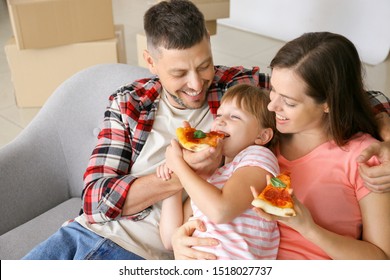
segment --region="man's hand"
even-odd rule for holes
[[[194,152],[183,149],[183,157],[186,162],[198,175],[204,178],[208,178],[215,170],[221,166],[223,158],[222,155],[222,142],[219,138],[217,147],[211,147],[202,151],[198,152]]]
[[[191,247],[193,246],[215,246],[219,244],[218,240],[211,238],[204,238],[192,237],[193,232],[196,230],[202,231],[206,231],[205,226],[202,221],[198,220],[190,220],[184,224],[176,231],[172,237],[172,246],[174,251],[175,259],[180,260],[200,259],[213,260],[217,257],[209,253],[196,250]]]
[[[382,138],[383,141],[390,141],[390,117],[386,112],[382,112],[378,114],[375,117],[378,124],[379,129],[379,133]]]
[[[359,164],[359,170],[360,174],[364,181],[366,186],[372,191],[381,193],[390,191],[390,141],[385,142],[374,143],[361,152],[360,156],[356,159]],[[380,165],[376,166],[368,166],[366,163],[372,156],[376,156],[380,162]]]

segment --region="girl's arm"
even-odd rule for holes
[[[225,184],[221,190],[217,188],[196,174],[183,159],[181,149],[176,141],[173,141],[171,146],[167,148],[166,158],[168,167],[178,176],[185,190],[200,210],[211,220],[216,223],[224,223],[229,222],[250,207],[253,198],[250,191],[249,186],[253,186],[260,192],[266,185],[266,175],[270,173],[259,167],[253,166],[247,166],[237,169]]]
[[[162,242],[165,248],[169,250],[172,250],[171,238],[176,229],[183,224],[183,210],[182,195],[182,191],[180,191],[175,194],[163,200],[160,221],[160,234]]]
[[[171,238],[176,229],[183,225],[184,222],[187,221],[192,214],[192,210],[190,204],[190,200],[188,197],[183,204],[182,199],[182,191],[180,191],[175,194],[163,200],[160,221],[160,234],[162,242],[165,248],[169,250],[172,250]]]

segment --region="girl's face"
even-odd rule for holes
[[[226,101],[221,104],[217,112],[217,116],[212,125],[212,130],[225,134],[225,137],[223,141],[223,148],[222,153],[226,158],[225,162],[229,162],[240,152],[247,147],[255,144],[255,140],[260,136],[263,129],[260,125],[255,117],[248,112],[238,107],[235,99]]]
[[[322,135],[326,134],[324,127],[323,118],[327,108],[326,103],[322,104],[315,103],[314,99],[306,95],[306,84],[293,70],[285,68],[274,68],[272,72],[271,81],[272,88],[270,94],[271,101],[268,106],[268,110],[276,112],[276,126],[278,131],[284,134],[309,134]]]

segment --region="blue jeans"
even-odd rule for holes
[[[65,260],[69,260],[73,259],[78,260],[142,260],[143,258],[131,252],[124,249],[115,243],[108,239],[104,238],[85,228],[76,222],[73,222],[68,225],[61,228],[46,240],[35,247],[24,257],[21,259],[28,260],[51,260],[56,259]]]

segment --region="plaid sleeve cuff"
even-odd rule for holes
[[[385,112],[390,115],[390,99],[381,92],[379,91],[367,91],[369,98],[370,103],[373,109],[375,114],[382,113],[380,112]]]

